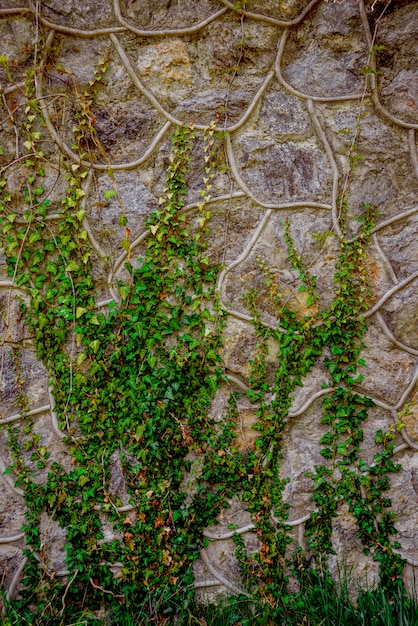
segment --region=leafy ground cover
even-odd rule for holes
[[[226,598],[218,604],[198,604],[181,597],[175,598],[171,612],[164,616],[159,615],[159,607],[144,603],[141,607],[117,606],[111,608],[103,617],[98,617],[87,611],[83,611],[69,623],[65,618],[48,618],[31,622],[22,618],[18,611],[9,605],[5,616],[0,621],[0,626],[24,626],[28,624],[35,626],[144,626],[151,623],[157,626],[251,626],[256,625],[269,626],[415,626],[418,622],[418,604],[415,597],[410,596],[404,592],[400,592],[389,600],[380,586],[374,589],[360,590],[355,601],[349,595],[347,577],[336,586],[329,578],[324,579],[311,575],[300,592],[291,597],[283,597],[275,607],[242,597]]]

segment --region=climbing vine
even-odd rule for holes
[[[90,605],[98,608],[107,597],[139,602],[151,596],[162,608],[179,586],[189,595],[192,588],[192,565],[202,544],[201,528],[214,521],[228,489],[202,484],[190,502],[182,485],[191,462],[185,457],[194,448],[202,454],[219,441],[221,449],[229,442],[229,421],[220,429],[206,416],[221,374],[219,350],[223,316],[217,308],[214,287],[217,271],[203,254],[206,245],[200,241],[209,212],[202,214],[199,233],[192,237],[184,213],[185,178],[194,136],[193,127],[178,128],[173,137],[170,164],[159,208],[148,218],[149,235],[146,253],[136,269],[128,262],[124,265],[131,279],[118,285],[121,303],[111,302],[106,312],[97,312],[94,299],[95,285],[91,273],[91,249],[82,227],[85,169],[72,167],[67,176],[69,184],[58,223],[50,227],[34,210],[29,186],[26,226],[10,229],[10,213],[4,210],[3,229],[9,238],[8,267],[18,286],[29,285],[31,300],[29,307],[22,304],[30,330],[34,333],[38,356],[48,366],[59,428],[65,432],[70,458],[69,468],[49,460],[48,453],[40,447],[40,439],[27,432],[31,444],[24,443],[25,449],[34,448],[37,470],[47,470],[45,483],[33,482],[30,463],[25,463],[16,444],[11,447],[18,484],[24,489],[28,511],[25,529],[28,544],[22,607],[45,583],[47,565],[34,556],[40,551],[39,518],[43,509],[67,530],[66,561],[72,582],[67,591],[65,602],[74,609],[88,596]],[[131,504],[125,508],[108,490],[111,463],[121,463]],[[38,610],[54,614],[61,603],[61,588],[54,580],[46,602],[40,602]],[[100,512],[104,511],[120,539],[104,544]],[[203,202],[208,199],[212,162],[208,161]],[[211,159],[212,133],[208,128],[207,143]],[[116,563],[121,575],[115,579],[110,568]],[[13,253],[20,239],[22,243],[19,258]],[[35,185],[35,177],[29,176],[29,185]]]
[[[366,552],[372,551],[374,559],[380,562],[381,582],[390,594],[401,584],[402,559],[394,550],[400,545],[390,539],[395,532],[393,512],[389,510],[392,502],[384,493],[389,487],[388,475],[400,468],[392,460],[394,444],[379,433],[375,442],[383,445],[382,452],[376,455],[371,467],[362,461],[359,454],[363,437],[362,422],[368,418],[367,408],[373,405],[373,401],[355,392],[355,387],[361,380],[356,367],[365,364],[360,355],[363,345],[361,340],[367,326],[360,313],[367,308],[371,294],[368,287],[366,247],[376,215],[373,205],[364,205],[359,232],[350,239],[341,236],[341,250],[334,278],[336,285],[334,297],[329,306],[321,311],[316,305],[320,300],[316,290],[316,276],[311,276],[296,248],[290,233],[290,221],[284,223],[284,238],[287,245],[289,260],[299,275],[300,289],[307,292],[310,312],[302,318],[285,300],[274,277],[260,260],[269,290],[269,296],[276,309],[280,327],[274,329],[265,325],[257,309],[257,292],[247,293],[247,303],[252,313],[259,340],[257,357],[252,362],[251,390],[247,393],[251,401],[260,405],[256,412],[259,419],[253,428],[259,430],[257,468],[251,480],[252,491],[243,490],[247,506],[252,511],[261,545],[259,553],[249,558],[239,543],[237,553],[247,574],[250,561],[257,578],[247,575],[252,593],[260,593],[275,606],[281,605],[286,577],[286,547],[289,542],[287,506],[282,502],[283,481],[278,480],[281,451],[281,440],[287,421],[293,393],[323,353],[327,355],[324,362],[330,377],[324,385],[330,392],[323,401],[322,423],[331,429],[321,437],[322,456],[328,461],[309,473],[313,481],[313,501],[318,506],[307,525],[308,551],[309,558],[302,570],[306,571],[315,564],[316,569],[326,575],[327,554],[332,553],[332,519],[338,515],[338,508],[345,500],[356,521],[359,535]],[[265,372],[267,338],[274,338],[279,346],[277,357],[279,365],[273,385],[267,384]],[[299,563],[295,572],[299,577],[301,550],[296,552]]]
[[[210,407],[225,376],[221,357],[222,333],[227,318],[217,298],[216,283],[220,269],[207,255],[212,184],[217,172],[215,120],[203,132],[204,174],[196,223],[184,212],[187,174],[197,130],[192,123],[175,126],[163,192],[157,208],[147,220],[148,236],[143,257],[134,260],[128,224],[116,185],[105,193],[105,201],[116,195],[120,205],[119,225],[125,228],[126,279],[112,286],[117,297],[101,306],[97,306],[93,248],[84,224],[89,167],[98,153],[110,163],[94,129],[94,100],[110,60],[107,54],[99,61],[95,77],[85,93],[74,92],[80,104],[72,131],[78,163],[63,162],[67,185],[59,209],[53,215],[44,185],[43,114],[32,85],[37,67],[26,78],[22,94],[21,129],[25,136],[23,211],[7,184],[7,161],[0,182],[0,223],[9,276],[13,284],[26,292],[31,301],[22,300],[21,309],[34,340],[38,357],[46,365],[54,401],[54,415],[67,452],[65,462],[51,461],[47,447],[26,414],[28,406],[21,389],[20,353],[14,351],[14,366],[19,392],[19,407],[26,420],[23,432],[8,426],[8,441],[17,487],[23,489],[26,507],[24,588],[17,605],[25,618],[71,619],[84,605],[93,611],[117,603],[134,605],[150,603],[159,617],[174,614],[178,594],[187,602],[193,598],[193,565],[205,544],[203,532],[236,495],[251,514],[260,549],[250,555],[239,532],[233,536],[245,594],[269,604],[278,615],[295,600],[287,588],[291,570],[303,586],[314,572],[328,579],[327,559],[332,550],[332,521],[344,501],[355,518],[362,545],[379,562],[382,586],[390,596],[401,586],[402,559],[396,552],[394,517],[387,494],[390,474],[400,468],[393,461],[393,433],[377,432],[376,443],[382,447],[371,465],[361,459],[362,426],[374,402],[357,391],[366,323],[362,315],[369,305],[367,249],[376,216],[375,206],[365,204],[358,230],[350,239],[344,226],[334,278],[336,286],[331,304],[322,308],[316,278],[311,274],[293,240],[289,219],[283,225],[289,266],[299,274],[300,290],[307,293],[307,313],[303,315],[291,306],[265,260],[258,259],[278,321],[277,327],[267,326],[259,309],[257,292],[251,289],[245,296],[258,341],[247,394],[257,416],[255,449],[239,452],[235,447],[238,413],[236,393],[230,395],[228,407],[221,419],[210,418]],[[323,464],[311,470],[315,508],[306,527],[307,551],[299,550],[289,557],[290,529],[283,493],[286,481],[280,477],[283,436],[296,389],[322,356],[328,373],[321,423],[329,429],[321,438]],[[66,586],[51,574],[40,537],[41,515],[46,514],[66,531]],[[265,375],[268,339],[276,341],[278,366],[272,384]],[[122,477],[125,501],[110,488],[111,476],[118,471]],[[106,525],[110,526],[112,539],[105,539]],[[11,72],[3,58],[10,82]]]

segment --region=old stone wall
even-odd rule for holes
[[[385,497],[390,498],[400,547],[393,549],[405,559],[404,576],[409,585],[418,559],[418,389],[417,287],[418,161],[417,150],[418,106],[418,1],[251,0],[236,3],[225,0],[0,0],[0,56],[2,179],[6,181],[19,223],[24,209],[28,157],[37,150],[22,129],[25,98],[39,103],[45,126],[40,126],[44,188],[40,197],[50,201],[42,220],[53,230],[58,222],[69,173],[85,170],[80,199],[85,236],[90,244],[96,290],[96,312],[107,310],[109,301],[122,301],[117,282],[129,280],[123,263],[144,256],[149,232],[145,220],[158,208],[169,163],[171,140],[176,125],[194,124],[196,136],[187,175],[186,215],[192,229],[199,218],[200,190],[205,187],[204,133],[215,123],[213,158],[217,164],[204,210],[210,210],[208,260],[222,264],[216,283],[221,305],[226,314],[222,352],[224,380],[218,386],[209,415],[215,422],[223,419],[231,392],[238,394],[235,451],[244,456],[257,448],[256,405],[247,395],[259,338],[245,294],[254,289],[262,325],[275,329],[280,323],[265,282],[263,262],[300,320],[328,307],[335,292],[334,274],[342,239],[355,237],[365,204],[375,206],[378,213],[367,246],[367,273],[372,294],[360,314],[367,324],[355,392],[374,401],[363,424],[359,457],[365,465],[352,465],[356,477],[367,471],[382,451],[376,433],[390,434],[392,460],[402,468],[391,473]],[[29,303],[35,282],[18,285],[11,266],[6,212],[3,207],[3,248],[0,282],[1,317],[0,548],[3,587],[10,597],[19,597],[27,556],[24,485],[16,481],[16,457],[29,467],[35,484],[45,484],[48,468],[30,459],[34,449],[24,444],[25,428],[30,421],[39,452],[71,473],[74,454],[68,436],[77,437],[54,408],[53,374],[36,355],[34,331],[24,324],[17,296]],[[312,499],[315,481],[307,474],[324,463],[320,439],[328,429],[321,420],[323,400],[331,394],[326,349],[295,390],[281,438],[280,478],[285,479],[283,500],[287,505],[288,555],[298,546],[310,553],[305,528],[318,506]],[[207,542],[194,566],[195,586],[204,596],[243,588],[232,535],[238,533],[250,554],[260,549],[257,516],[248,512],[238,493],[204,533]],[[332,519],[332,550],[328,565],[334,576],[342,562],[361,583],[377,581],[379,565],[364,549],[350,503],[342,498]],[[75,572],[65,560],[66,528],[60,526],[59,514],[39,504],[41,550],[34,551],[48,576],[67,584]],[[106,489],[120,514],[134,522],[136,505],[116,450],[112,455]],[[310,272],[317,277],[318,304],[312,305],[300,287],[299,273],[289,260],[284,235],[286,217],[294,243]],[[87,147],[80,160],[80,143],[75,136],[81,111],[91,116],[93,160]],[[102,495],[98,494],[96,505],[105,543],[124,539],[107,518]],[[280,359],[274,335],[267,341],[266,384],[270,392]],[[91,100],[85,95],[102,58],[107,68]],[[14,458],[10,446],[10,426],[22,450]],[[35,63],[34,92],[25,96],[25,85]],[[199,452],[193,449],[189,458],[199,467]],[[112,572],[119,577],[123,563],[113,563]]]

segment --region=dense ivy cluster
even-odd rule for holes
[[[96,311],[90,261],[90,247],[81,229],[84,210],[79,204],[84,194],[79,183],[85,176],[70,174],[62,218],[52,229],[29,207],[24,225],[7,236],[25,241],[17,258],[11,249],[7,261],[18,285],[30,285],[31,304],[25,309],[27,322],[34,334],[38,355],[48,367],[60,427],[67,431],[71,470],[50,461],[46,449],[40,454],[28,420],[24,449],[34,449],[37,470],[48,469],[47,481],[41,485],[32,480],[31,468],[24,461],[16,441],[12,448],[18,484],[24,488],[29,520],[25,527],[30,563],[26,573],[27,592],[23,594],[23,606],[45,578],[45,564],[39,563],[33,553],[41,550],[39,535],[40,514],[44,510],[67,529],[67,564],[72,576],[77,572],[77,579],[68,591],[68,604],[76,608],[85,591],[97,608],[103,600],[103,589],[119,598],[142,601],[154,592],[159,602],[173,595],[178,586],[192,589],[191,563],[197,558],[202,541],[202,528],[215,520],[218,504],[224,500],[225,489],[202,483],[190,501],[182,484],[191,462],[185,458],[192,448],[206,455],[209,466],[213,448],[222,449],[230,440],[228,420],[220,430],[206,417],[221,374],[219,352],[222,315],[217,311],[214,284],[217,273],[204,255],[204,245],[188,232],[185,214],[181,214],[185,192],[185,177],[194,132],[187,127],[176,130],[161,208],[150,217],[147,253],[136,269],[128,262],[129,282],[118,285],[122,304],[110,303],[106,313]],[[107,489],[114,452],[122,463],[127,490],[134,508],[130,515],[121,514]],[[105,511],[122,541],[104,543],[99,511]],[[121,578],[115,578],[111,572],[112,563],[122,563]],[[51,590],[60,595],[62,588],[54,582]],[[47,601],[53,611],[53,594]],[[71,350],[72,334],[77,355]]]
[[[375,456],[373,465],[369,466],[358,456],[363,438],[362,422],[368,417],[367,408],[373,405],[373,401],[355,392],[355,385],[363,379],[357,373],[357,367],[365,364],[360,355],[363,346],[361,340],[367,326],[361,315],[371,295],[368,289],[366,247],[376,215],[373,206],[365,205],[359,231],[351,240],[341,235],[341,249],[334,278],[336,286],[333,300],[325,310],[318,309],[319,297],[316,292],[316,276],[311,276],[292,240],[288,220],[284,225],[289,260],[299,273],[300,289],[308,293],[307,304],[312,312],[302,317],[286,303],[273,276],[261,261],[272,301],[281,324],[274,330],[263,324],[257,309],[257,294],[253,291],[246,296],[260,340],[258,346],[259,354],[252,364],[252,388],[248,396],[260,405],[256,412],[260,421],[253,427],[261,431],[258,446],[263,458],[252,482],[253,490],[243,495],[257,522],[257,532],[261,542],[261,552],[246,558],[247,573],[249,562],[253,562],[252,569],[264,582],[255,589],[255,576],[249,577],[249,585],[254,593],[268,594],[270,601],[280,605],[286,579],[284,572],[286,546],[289,541],[286,507],[282,502],[283,483],[278,480],[281,454],[281,440],[295,388],[303,385],[303,379],[322,355],[326,355],[324,363],[329,372],[329,379],[323,386],[333,391],[323,400],[322,423],[331,429],[321,437],[320,443],[324,445],[321,454],[327,461],[309,473],[313,481],[313,498],[318,510],[312,514],[306,530],[309,560],[298,550],[294,556],[295,575],[304,579],[313,566],[326,576],[326,555],[332,553],[332,519],[338,515],[338,506],[345,501],[356,519],[359,536],[366,552],[372,551],[374,559],[380,561],[381,584],[391,593],[401,584],[402,558],[392,550],[400,546],[390,538],[395,532],[393,512],[389,510],[391,502],[384,493],[389,487],[388,474],[400,469],[391,459],[394,447],[390,437],[377,436],[376,443],[383,445],[382,452]],[[279,365],[272,386],[266,382],[264,356],[267,352],[267,339],[273,337],[279,346],[277,357]],[[278,531],[271,525],[274,518]],[[241,559],[243,548],[241,544],[239,552]]]
[[[255,290],[245,296],[259,340],[248,395],[256,410],[258,436],[254,451],[238,452],[234,447],[237,412],[236,396],[231,395],[227,414],[216,422],[207,415],[223,376],[220,348],[225,314],[219,309],[215,287],[219,269],[206,256],[205,241],[210,214],[206,206],[215,169],[213,123],[204,134],[205,175],[198,224],[192,224],[183,211],[187,170],[195,133],[193,126],[177,127],[173,136],[170,162],[159,207],[148,219],[149,234],[144,258],[131,265],[129,232],[124,241],[129,279],[118,285],[120,300],[97,309],[92,268],[94,257],[83,222],[86,210],[83,201],[88,170],[79,165],[67,165],[67,190],[57,219],[47,220],[49,202],[44,193],[41,112],[31,94],[33,75],[27,77],[24,121],[27,177],[24,211],[19,212],[4,179],[0,182],[1,229],[9,273],[15,284],[30,293],[30,305],[21,304],[35,340],[38,357],[47,365],[59,425],[65,434],[68,464],[53,462],[27,416],[23,433],[9,426],[9,443],[18,485],[23,488],[27,508],[25,588],[18,603],[23,615],[70,616],[84,605],[93,610],[115,602],[137,605],[149,601],[158,613],[167,612],[180,592],[185,603],[193,596],[193,564],[204,544],[203,529],[212,523],[229,498],[237,495],[251,514],[261,549],[248,555],[242,537],[235,535],[236,551],[248,593],[269,603],[278,613],[295,599],[287,592],[288,572],[293,569],[303,585],[314,571],[327,578],[326,557],[332,551],[331,526],[340,502],[346,501],[355,518],[364,548],[380,561],[382,586],[390,593],[401,583],[402,559],[393,551],[394,517],[385,493],[389,486],[388,475],[399,468],[392,461],[393,444],[382,434],[377,439],[383,450],[369,467],[359,458],[362,424],[373,401],[355,392],[365,324],[361,314],[369,302],[366,249],[375,216],[374,207],[365,205],[360,229],[352,238],[342,235],[333,301],[321,310],[315,276],[311,276],[292,240],[289,221],[284,224],[289,263],[299,272],[300,288],[308,293],[308,313],[303,317],[289,306],[264,261],[260,261],[280,324],[275,330],[263,324]],[[324,399],[322,423],[330,428],[322,437],[324,464],[311,472],[317,509],[307,526],[308,554],[296,551],[293,562],[288,557],[291,540],[283,496],[285,482],[279,478],[282,441],[293,393],[324,352],[329,379],[323,383],[333,391]],[[50,575],[40,542],[39,523],[44,511],[66,529],[68,587]],[[74,147],[85,160],[92,146],[101,151],[91,120],[92,96],[87,94],[76,125]],[[110,471],[120,464],[131,508],[128,512],[109,489]],[[266,380],[265,358],[270,337],[278,343],[278,367],[272,384]],[[103,514],[113,528],[115,539],[104,542]],[[44,471],[45,481],[34,480],[34,470]],[[103,61],[91,93],[107,67]],[[127,226],[122,208],[120,226]],[[22,413],[28,408],[22,397]]]

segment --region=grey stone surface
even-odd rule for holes
[[[290,522],[302,518],[316,508],[312,500],[312,478],[306,476],[306,472],[314,472],[315,466],[324,465],[329,466],[330,462],[325,460],[319,453],[324,446],[319,443],[320,436],[329,429],[320,424],[321,414],[321,399],[312,404],[299,418],[289,418],[287,428],[284,435],[284,453],[281,471],[281,477],[288,480],[284,490],[283,498],[286,503],[290,505],[288,512]],[[300,463],[300,458],[304,458],[304,464]]]
[[[146,186],[140,181],[137,172],[130,174],[126,172],[116,172],[114,185],[107,174],[103,174],[98,178],[93,192],[90,197],[90,222],[98,241],[109,255],[114,251],[119,250],[119,255],[122,251],[120,243],[124,238],[124,227],[119,226],[119,218],[122,213],[122,206],[125,215],[128,219],[130,229],[134,238],[144,227],[144,220],[157,206],[157,200],[148,190]],[[115,191],[115,183],[119,196],[112,196],[108,201],[105,201],[105,190]]]
[[[147,29],[166,29],[168,24],[173,28],[184,28],[204,20],[217,10],[219,10],[219,3],[215,0],[196,0],[192,4],[185,0],[124,0],[121,2],[122,12],[132,21],[130,22],[138,28]]]
[[[417,28],[418,10],[416,3],[411,3],[410,6],[399,7],[399,11],[391,11],[384,15],[379,25],[377,45],[382,47],[377,53],[377,65],[380,73],[378,77],[384,104],[388,107],[389,111],[408,122],[416,122],[418,110],[417,75],[416,58],[418,26]],[[408,14],[408,19],[403,18]]]
[[[413,377],[416,365],[416,359],[412,356],[393,346],[378,327],[371,326],[363,339],[367,350],[367,367],[361,366],[358,371],[364,378],[360,384],[361,390],[366,394],[377,398],[394,406],[400,398],[405,388],[409,384]]]
[[[34,28],[30,21],[26,19],[19,18],[17,19],[9,19],[1,20],[0,25],[0,37],[2,44],[2,56],[6,57],[17,72],[18,79],[22,80],[24,71],[29,67],[32,59],[32,47],[34,39]],[[3,90],[8,82],[5,71],[2,65],[0,68],[0,86]],[[13,8],[7,6],[4,8]]]
[[[359,73],[360,68],[367,64],[367,48],[354,4],[350,2],[343,2],[337,12],[331,3],[321,3],[312,14],[312,21],[303,22],[299,29],[292,34],[284,61],[284,76],[294,88],[312,96],[335,96],[362,91],[362,82]]]
[[[330,186],[331,172],[328,164],[316,141],[289,141],[283,144],[276,144],[271,138],[245,137],[240,142],[240,163],[244,180],[252,192],[266,202],[324,201]]]
[[[24,348],[20,350],[21,369],[23,373],[23,378],[22,393],[28,397],[29,405],[34,408],[48,404],[47,383],[47,373],[44,365],[37,359],[33,349]],[[3,346],[2,350],[3,376],[1,383],[2,409],[3,417],[19,412],[18,401],[19,392],[16,382],[16,375],[14,368],[13,350],[8,346]]]
[[[297,98],[274,85],[271,89],[269,89],[263,99],[259,113],[258,126],[263,135],[271,137],[276,140],[280,140],[281,136],[303,135],[310,134],[311,130],[311,125],[308,113],[306,109],[306,105]]]
[[[85,30],[90,30],[107,27],[115,24],[115,20],[113,14],[110,3],[100,3],[99,7],[96,0],[47,0],[42,2],[42,7],[45,16],[54,23],[66,25],[70,19],[71,26]]]
[[[414,244],[417,239],[418,231],[418,216],[415,214],[401,224],[395,224],[386,228],[379,237],[380,246],[387,256],[396,275],[399,280],[403,280],[410,274],[418,271],[418,262],[417,255],[413,253],[414,248]]]
[[[363,426],[362,459],[370,463],[381,448],[375,442],[377,430],[393,428],[394,415],[400,411],[405,428],[394,440],[402,470],[390,477],[389,497],[396,512],[400,552],[412,562],[417,561],[418,437],[418,387],[412,385],[418,361],[417,310],[418,278],[396,288],[417,271],[418,175],[417,141],[418,81],[417,59],[418,1],[389,3],[382,15],[382,3],[365,2],[372,35],[376,26],[376,93],[382,105],[377,108],[362,70],[370,61],[357,0],[321,1],[289,29],[274,20],[296,20],[308,4],[307,0],[253,0],[244,7],[259,16],[242,15],[229,9],[193,33],[162,32],[159,36],[135,33],[135,29],[169,31],[193,27],[227,6],[219,0],[121,0],[122,25],[118,20],[111,0],[40,0],[40,28],[44,37],[55,27],[52,53],[42,83],[55,133],[70,149],[74,139],[72,127],[81,107],[76,91],[83,95],[99,61],[109,49],[110,65],[97,92],[92,123],[107,157],[97,153],[87,191],[86,218],[93,251],[93,273],[98,283],[96,302],[112,299],[110,288],[125,276],[122,242],[127,233],[118,223],[123,205],[132,242],[145,230],[145,220],[158,205],[168,165],[174,120],[205,125],[217,119],[215,151],[219,170],[213,184],[208,255],[223,266],[219,295],[229,314],[223,336],[223,362],[227,378],[216,394],[209,416],[220,422],[225,414],[230,390],[240,394],[234,446],[243,453],[254,450],[259,432],[254,429],[256,408],[245,395],[258,338],[250,321],[244,294],[254,287],[262,322],[276,327],[279,321],[268,292],[260,263],[265,261],[286,301],[300,317],[310,312],[297,275],[289,263],[283,237],[283,220],[288,217],[295,244],[313,275],[318,276],[319,311],[327,307],[336,289],[333,277],[340,239],[335,231],[338,198],[348,183],[349,233],[355,233],[366,202],[375,205],[378,213],[376,234],[366,250],[371,290],[369,307],[377,306],[388,332],[375,314],[369,318],[362,356],[366,362],[357,390],[378,401]],[[58,433],[50,403],[47,372],[36,356],[6,269],[4,256],[0,256],[1,427],[11,416],[21,444],[25,442],[12,354],[21,351],[22,390],[35,414],[33,430],[51,454],[50,459],[69,469],[72,456]],[[283,435],[283,457],[279,477],[288,479],[284,493],[292,523],[313,511],[312,480],[306,473],[325,462],[318,439],[328,428],[321,424],[322,397],[316,395],[327,380],[326,352],[296,390]],[[30,6],[26,1],[3,0],[0,9],[0,55],[8,57],[15,87],[5,97],[0,122],[0,145],[13,163],[0,156],[16,213],[24,211],[25,168],[22,158],[24,137],[16,138],[15,123],[21,121],[22,82],[33,61],[36,32],[35,14],[3,14],[2,9]],[[377,581],[377,564],[362,551],[353,517],[342,503],[333,524],[332,574],[337,578],[341,564],[352,573],[351,589]],[[23,537],[7,544],[7,538],[20,534],[26,509],[12,472],[0,477],[0,546],[5,591],[22,561]],[[194,572],[201,600],[210,600],[230,592],[241,580],[232,539],[210,540],[203,559],[196,562]],[[45,152],[45,188],[50,201],[48,220],[59,211],[67,183],[62,165],[71,166],[71,159],[42,126],[42,148]],[[42,552],[40,559],[50,571],[65,570],[65,531],[44,511],[41,518]],[[187,178],[187,203],[199,202],[204,172],[202,129],[198,129]],[[233,499],[208,533],[226,535],[231,524],[243,529],[253,521],[238,499]],[[126,506],[129,501],[122,463],[114,454],[107,489]],[[135,84],[107,32],[86,36],[85,30],[122,27],[115,34],[143,88]],[[189,499],[193,495],[202,458],[191,452],[192,470],[184,479]],[[12,463],[5,428],[0,429],[0,473]],[[278,362],[276,342],[268,341],[267,382],[271,385]],[[114,172],[114,183],[104,169],[140,159],[152,144],[154,150],[136,167]],[[289,556],[296,546],[307,547],[303,521],[293,528]],[[38,470],[28,448],[23,456],[39,485],[45,480],[48,469]],[[104,543],[118,538],[104,512],[100,512]],[[257,534],[251,529],[241,534],[249,553],[259,550]],[[279,66],[287,87],[275,70],[278,45],[284,33],[288,36]],[[189,206],[186,222],[192,229],[200,214]],[[145,240],[133,247],[133,265],[144,251]],[[0,65],[0,91],[11,85]],[[407,565],[404,579],[412,587],[414,567]],[[270,71],[272,76],[256,103],[254,99]],[[235,123],[230,135],[230,153],[223,131]],[[104,192],[113,189],[120,195],[105,201]],[[154,145],[154,139],[168,121],[171,125]],[[55,61],[63,70],[52,69]]]

